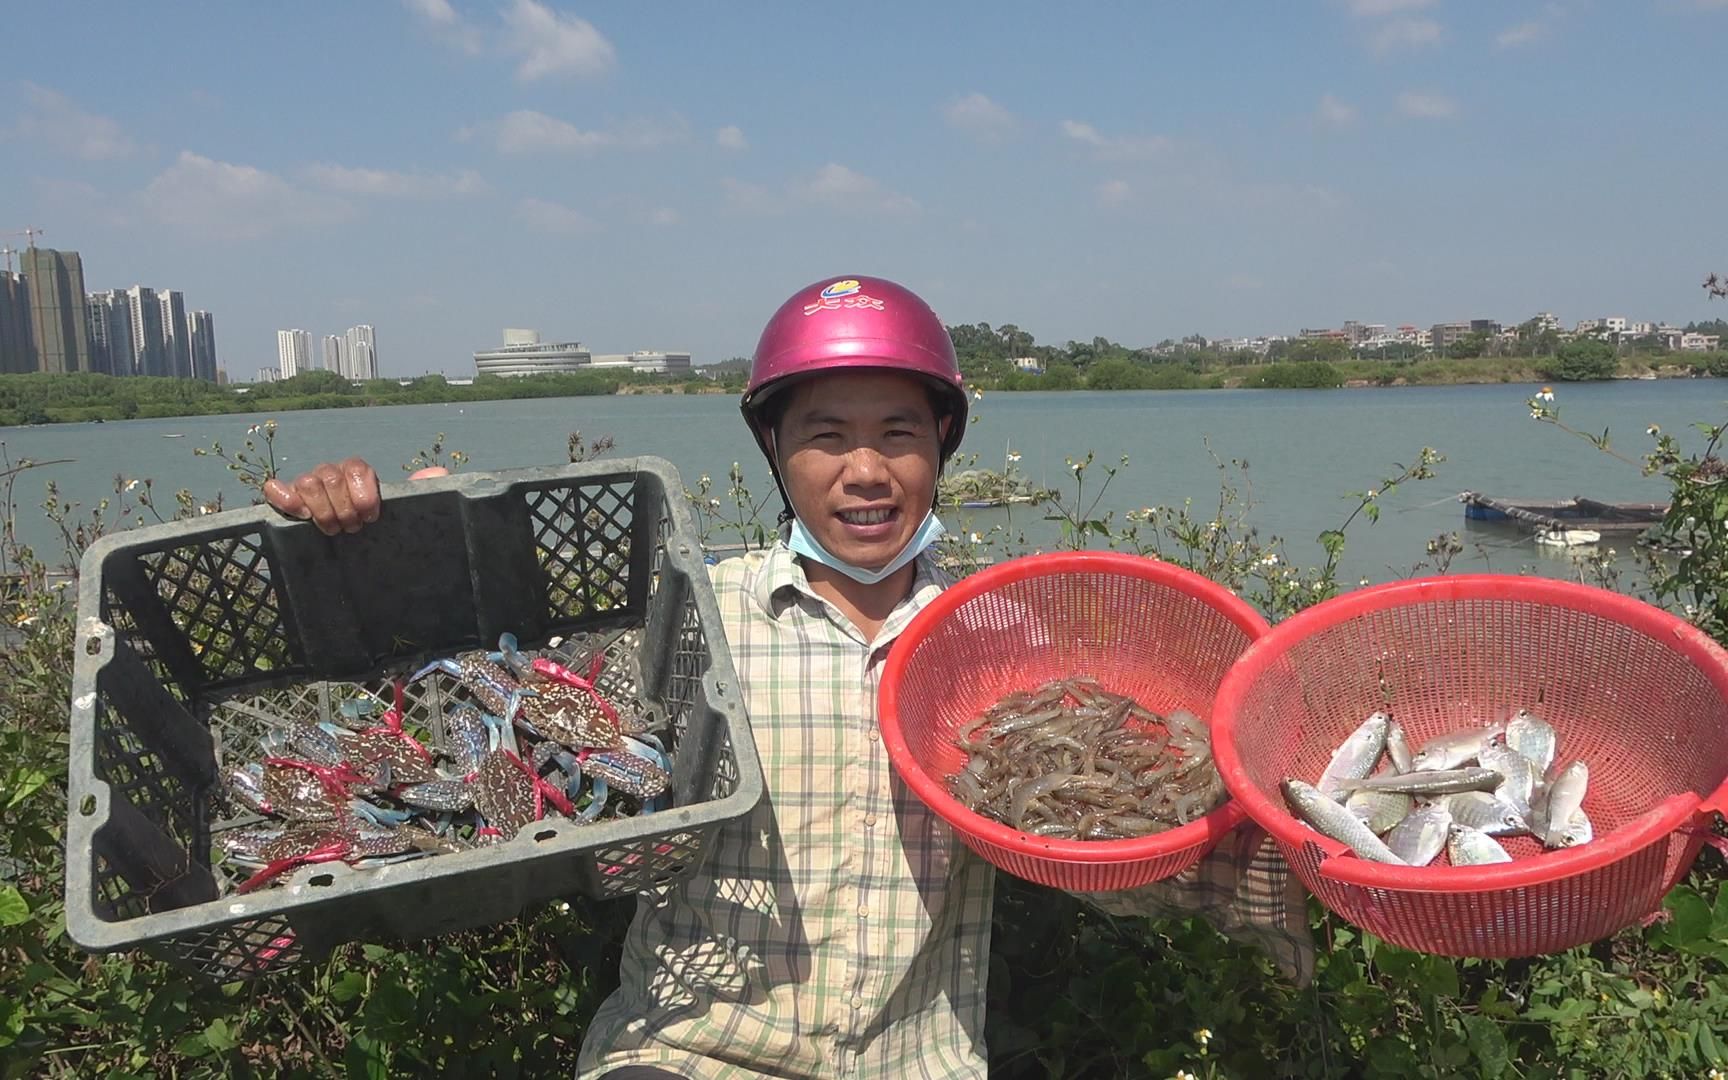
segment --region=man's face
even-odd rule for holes
[[[859,371],[819,375],[786,391],[792,396],[778,429],[776,448],[784,482],[795,513],[824,549],[846,562],[869,570],[883,567],[905,547],[931,508],[939,467],[941,432],[923,383],[914,377],[888,372]]]

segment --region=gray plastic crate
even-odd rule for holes
[[[644,457],[385,485],[382,518],[357,534],[331,538],[262,506],[108,536],[82,559],[71,715],[66,917],[72,939],[92,952],[144,946],[218,980],[269,973],[348,941],[420,938],[505,921],[534,903],[569,896],[609,897],[658,890],[692,873],[720,824],[748,813],[763,795],[761,772],[699,543],[676,471],[664,460]],[[509,843],[362,870],[337,863],[301,867],[281,886],[234,895],[246,871],[222,865],[214,839],[250,819],[225,819],[218,778],[225,760],[245,760],[270,722],[329,719],[342,700],[368,694],[387,701],[390,680],[431,658],[494,644],[508,630],[530,649],[556,637],[626,630],[609,651],[614,691],[635,691],[660,715],[673,765],[673,804],[657,813],[584,825],[556,817],[530,825]],[[454,684],[440,674],[409,687],[410,717],[433,727]]]

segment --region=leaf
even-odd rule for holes
[[[6,810],[17,807],[46,783],[48,779],[47,774],[39,770],[27,769],[20,767],[12,771],[7,783],[9,791],[5,805]]]
[[[230,1030],[226,1021],[220,1017],[211,1021],[203,1033],[203,1038],[206,1044],[212,1049],[220,1052],[232,1049],[239,1044],[235,1034]]]
[[[1449,958],[1438,956],[1427,956],[1414,971],[1418,986],[1423,992],[1436,998],[1455,998],[1459,992],[1459,983],[1455,965]]]
[[[364,1034],[356,1034],[346,1047],[344,1055],[347,1076],[353,1080],[388,1080],[389,1071],[378,1046],[372,1039]]]
[[[329,992],[332,999],[340,1003],[344,1003],[352,1000],[364,992],[366,984],[365,976],[359,972],[351,971],[346,973],[332,985]]]
[[[1319,534],[1318,541],[1329,556],[1336,556],[1343,550],[1345,543],[1345,534],[1338,530],[1328,530]]]
[[[1670,937],[1675,944],[1683,947],[1691,943],[1709,940],[1714,915],[1707,903],[1697,892],[1686,886],[1679,886],[1672,890],[1665,900],[1664,905],[1671,914]]]
[[[0,927],[20,925],[28,921],[30,916],[30,909],[20,892],[13,886],[0,887]]]

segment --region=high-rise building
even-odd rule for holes
[[[378,375],[374,329],[371,325],[362,325],[349,328],[346,334],[347,357],[350,368],[349,378],[361,380],[376,379]]]
[[[325,370],[336,372],[345,377],[349,377],[346,351],[344,338],[332,334],[324,336],[322,340],[322,365]]]
[[[170,373],[166,361],[161,305],[153,289],[141,286],[133,286],[125,291],[131,325],[133,354],[132,373],[141,376],[164,376]]]
[[[57,373],[90,371],[88,321],[81,260],[77,252],[30,247],[22,253],[22,270],[28,285],[32,337],[35,347],[37,370]]]
[[[157,294],[161,307],[161,319],[164,347],[165,374],[180,378],[192,378],[192,369],[188,336],[188,328],[183,293],[172,290],[161,290]]]
[[[129,376],[135,374],[136,351],[133,338],[130,302],[127,294],[119,289],[89,294],[87,304],[93,370],[116,376]]]
[[[203,380],[219,382],[213,328],[213,318],[210,312],[203,310],[195,310],[188,317],[188,338],[192,377]]]
[[[312,369],[311,350],[311,336],[307,331],[300,329],[278,330],[278,345],[279,367],[282,378],[291,378],[301,372]]]
[[[35,352],[31,332],[31,315],[28,294],[28,284],[21,274],[0,270],[0,373],[22,373],[36,370]]]

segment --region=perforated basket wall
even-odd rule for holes
[[[1503,575],[1471,575],[1393,583],[1351,593],[1310,609],[1278,625],[1243,656],[1221,684],[1214,721],[1214,747],[1225,782],[1248,815],[1272,834],[1294,871],[1327,908],[1384,939],[1418,951],[1461,956],[1503,957],[1547,954],[1602,938],[1648,915],[1693,861],[1728,788],[1728,655],[1697,629],[1654,607],[1615,593],[1563,582]],[[1477,867],[1398,867],[1361,860],[1291,816],[1278,789],[1284,777],[1317,780],[1334,750],[1373,710],[1384,709],[1403,726],[1413,747],[1456,728],[1500,720],[1520,706],[1534,709],[1558,731],[1557,767],[1576,759],[1589,766],[1589,787],[1584,803],[1596,838],[1572,850],[1546,851],[1528,835],[1503,839],[1513,863]]]
[[[358,534],[330,538],[261,507],[112,535],[90,548],[81,567],[72,708],[66,916],[70,936],[88,950],[147,946],[209,976],[226,979],[273,971],[346,941],[417,938],[497,923],[549,898],[618,896],[661,889],[693,872],[717,826],[747,813],[762,797],[761,775],[699,545],[676,471],[658,458],[639,458],[386,485],[382,519]],[[215,839],[254,818],[229,818],[215,788],[223,762],[251,760],[268,726],[290,720],[330,721],[345,700],[369,696],[385,702],[392,677],[463,649],[491,647],[506,630],[530,649],[558,636],[574,647],[601,631],[615,632],[602,689],[638,697],[661,723],[673,764],[672,807],[656,813],[583,825],[557,818],[529,826],[510,843],[362,870],[336,863],[301,868],[281,887],[234,895],[246,871],[223,864]],[[409,718],[436,730],[454,683],[438,674],[409,687]]]

